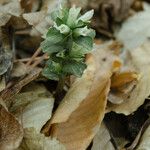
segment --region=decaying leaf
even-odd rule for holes
[[[40,131],[43,126],[51,117],[51,115],[53,107],[54,100],[51,95],[42,84],[33,84],[30,88],[29,86],[27,87],[34,90],[28,91],[23,91],[23,92],[18,94],[14,97],[13,98],[13,102],[10,108],[10,110],[18,119],[24,128],[28,128],[33,127],[35,128],[37,132],[41,132]]]
[[[33,80],[37,78],[39,75],[41,71],[41,69],[34,69],[36,70],[32,70],[29,75],[28,75],[23,79],[10,88],[6,89],[1,93],[0,98],[1,98],[8,104],[6,105],[10,105],[11,101],[11,98],[19,92],[22,88]]]
[[[14,77],[20,77],[24,75],[28,72],[27,69],[26,65],[24,63],[20,62],[16,62],[16,64],[15,62],[13,67],[11,76]]]
[[[117,34],[117,39],[121,41],[124,44],[125,48],[132,49],[137,47],[144,43],[150,36],[150,27],[149,29],[150,23],[150,6],[149,4],[145,4],[144,6],[145,10],[141,12],[136,13],[135,15],[129,18],[123,23],[122,27],[118,33]]]
[[[5,78],[4,77],[0,77],[0,92],[5,89],[6,85]]]
[[[93,1],[89,1],[89,6],[95,9],[96,10],[95,17],[92,24],[95,29],[100,33],[104,34],[108,36],[111,36],[111,32],[112,34],[114,29],[114,22],[120,22],[126,18],[129,14],[129,10],[134,0],[97,0],[91,0]]]
[[[96,67],[93,71],[96,69],[93,82],[89,91],[86,95],[78,96],[82,93],[82,88],[79,93],[77,89],[73,91],[67,92],[71,94],[67,102],[67,99],[63,99],[62,103],[59,105],[58,110],[61,108],[60,112],[55,114],[50,123],[51,123],[52,135],[65,145],[68,150],[84,150],[90,143],[92,139],[96,133],[99,126],[104,116],[107,99],[108,92],[110,87],[110,78],[112,74],[112,72],[119,68],[120,66],[120,62],[117,56],[113,55],[113,53],[105,48],[109,45],[104,45],[106,46],[96,46],[96,48],[93,52],[94,59],[96,64],[96,66],[89,64],[94,62],[90,61],[88,65],[92,65],[89,67]],[[62,116],[63,110],[69,113],[64,119],[64,120],[60,117],[58,116]],[[76,102],[71,103],[71,101],[75,100],[75,96],[76,98],[78,97],[82,98],[80,101],[80,106],[79,104],[79,100]],[[89,74],[89,78],[85,78],[85,74],[81,77],[87,79],[88,82],[90,75],[93,75],[85,71],[85,73]],[[70,106],[62,108],[67,104],[63,104],[66,102],[71,105]],[[75,110],[73,112],[69,110],[64,110],[66,109],[70,109],[74,108]],[[72,105],[72,104],[78,106],[77,108],[73,106]],[[76,82],[77,81],[75,81],[72,86],[73,87]],[[78,80],[82,82],[83,79]],[[46,127],[46,131],[48,131],[47,129]],[[84,91],[87,87],[83,90]],[[77,84],[80,85],[80,83]],[[57,118],[57,120],[54,119]],[[72,95],[72,100],[71,98]]]
[[[22,142],[18,150],[43,150],[50,150],[48,149],[57,150],[65,150],[65,147],[61,144],[55,139],[50,138],[52,137],[45,137],[45,135],[41,134],[40,131],[43,126],[51,117],[51,115],[53,107],[54,100],[51,95],[42,84],[30,84],[32,85],[28,85],[28,87],[23,89],[23,92],[20,93],[13,97],[13,102],[10,108],[10,110],[18,119],[22,125],[24,129],[24,137]]]
[[[138,81],[139,75],[134,71],[122,71],[124,72],[119,72],[113,75],[111,79],[111,92],[109,94],[108,101],[109,101],[114,104],[119,104],[123,102],[123,99],[127,98],[130,94],[130,93],[136,85]]]
[[[0,149],[3,150],[12,150],[18,148],[22,140],[23,136],[23,130],[21,126],[13,115],[10,113],[0,104]]]
[[[16,17],[20,16],[20,15],[22,12],[21,6],[19,1],[17,0],[8,0],[10,1],[5,3],[7,4],[2,3],[4,4],[0,4],[0,26],[4,26],[9,20],[11,17],[12,16],[16,16]]]
[[[58,7],[59,4],[61,4],[61,1],[50,0],[49,2],[49,0],[45,0],[44,2],[43,0],[43,4],[42,7],[40,11],[36,12],[27,13],[23,14],[23,18],[31,25],[33,26],[33,29],[31,33],[32,35],[36,35],[37,30],[40,34],[45,35],[47,31],[50,26],[51,24],[52,26],[52,21],[50,15],[51,12]]]
[[[131,92],[129,96],[127,97],[123,97],[123,95],[120,95],[120,98],[124,101],[119,105],[110,105],[109,109],[118,113],[122,113],[126,115],[128,115],[135,111],[140,106],[144,103],[145,99],[150,95],[150,75],[149,77],[150,71],[150,61],[149,57],[150,55],[150,51],[149,46],[150,48],[150,42],[148,41],[138,48],[127,51],[128,55],[126,55],[126,63],[130,64],[130,66],[134,66],[135,70],[136,70],[140,77],[138,82],[137,84]]]
[[[73,84],[67,93],[62,102],[56,111],[52,119],[51,120],[51,124],[56,123],[64,122],[67,121],[71,113],[77,109],[84,98],[85,99],[91,89],[91,87],[93,83],[94,78],[96,69],[95,62],[93,56],[89,56],[87,62],[87,64],[88,66],[83,75],[82,78],[78,78]],[[81,94],[76,94],[79,93]]]
[[[34,128],[27,128],[29,129],[25,129],[24,132],[24,138],[22,142],[20,147],[16,150],[66,150],[65,146],[63,145],[57,140],[50,137],[46,137],[42,134],[37,132]]]
[[[115,150],[115,149],[111,141],[111,138],[109,132],[104,124],[105,123],[102,123],[98,132],[94,138],[93,143],[92,149],[90,150]]]
[[[147,124],[148,122],[147,126],[149,123],[149,125],[142,136],[139,144],[136,150],[149,150],[150,146],[150,141],[149,143],[150,139],[150,118],[146,121],[148,121]],[[145,125],[146,125],[146,124],[145,123]]]

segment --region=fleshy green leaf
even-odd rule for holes
[[[60,33],[64,34],[68,34],[70,32],[70,28],[66,25],[65,24],[61,24],[60,26],[55,25],[55,27],[59,32],[60,30]]]
[[[64,35],[60,33],[61,32],[57,30],[57,29],[53,27],[49,29],[46,35],[46,40],[54,44],[60,42],[64,39]]]
[[[60,74],[61,76],[61,71],[62,69],[59,63],[55,63],[54,61],[48,60],[47,64],[42,73],[44,76],[52,80],[59,80]]]
[[[60,33],[57,29],[53,28],[50,28],[46,36],[47,37],[46,40],[45,40],[41,43],[41,47],[43,52],[46,52],[50,54],[56,52],[58,52],[64,49],[63,46],[64,48],[63,44],[64,40],[64,35]]]
[[[42,42],[41,45],[42,50],[45,54],[45,52],[49,54],[56,52],[62,51],[63,49],[63,45],[57,44],[53,44],[47,40],[46,40]]]
[[[69,54],[69,56],[75,58],[84,57],[84,53],[85,54],[89,51],[85,51],[84,47],[74,42],[73,43],[72,48]]]
[[[75,23],[79,14],[81,10],[81,8],[77,8],[73,7],[69,10],[68,20],[67,18],[67,24],[69,27],[74,28],[74,27],[76,23]]]
[[[82,36],[89,36],[93,39],[95,36],[95,31],[92,29],[88,29],[86,25],[85,27],[80,28],[76,28],[73,32],[73,33],[75,37]]]
[[[81,20],[81,21],[85,22],[89,22],[89,21],[92,17],[94,13],[94,10],[91,10],[85,13],[85,14],[80,17],[79,17],[77,21]]]
[[[71,61],[67,61],[64,65],[63,63],[63,68],[62,68],[64,73],[66,73],[70,75],[72,74],[76,76],[80,76],[79,77],[83,74],[83,72],[86,68],[87,67],[85,63],[81,62],[74,61],[70,60]]]
[[[86,36],[86,37],[81,36],[79,37],[74,41],[79,45],[82,46],[82,51],[85,52],[87,52],[85,54],[88,52],[92,50],[93,46],[93,39],[90,37]]]

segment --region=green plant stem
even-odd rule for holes
[[[66,77],[65,76],[61,76],[59,79],[56,90],[55,97],[57,100],[60,100],[61,96],[62,98],[63,87],[64,89],[65,79]]]

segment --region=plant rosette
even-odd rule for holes
[[[49,59],[46,64],[45,68],[43,70],[43,75],[49,79],[54,80],[60,80],[60,78],[63,78],[69,75],[74,75],[80,77],[83,73],[83,72],[86,68],[85,59],[85,55],[91,51],[93,46],[93,40],[95,36],[95,32],[93,29],[89,28],[90,19],[92,18],[94,12],[95,11],[91,10],[82,15],[80,14],[81,8],[76,8],[74,5],[71,9],[65,8],[60,8],[60,9],[53,12],[52,12],[51,16],[53,21],[54,22],[52,27],[50,27],[46,35],[45,39],[41,44],[42,51],[49,54]]]

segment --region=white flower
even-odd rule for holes
[[[70,31],[70,29],[67,25],[63,24],[62,24],[59,26],[58,27],[56,23],[54,23],[54,27],[58,30],[60,31],[60,33],[64,34],[68,34]]]
[[[90,31],[87,27],[86,25],[84,28],[76,28],[74,31],[74,35],[77,36],[81,36],[79,35],[86,36],[90,33]]]
[[[74,27],[76,21],[79,14],[81,10],[81,8],[76,8],[74,5],[69,11],[69,13],[67,21],[67,25],[70,27]]]
[[[80,17],[79,17],[77,21],[81,21],[80,20],[84,22],[89,22],[89,21],[92,17],[94,13],[94,10],[91,10],[85,13],[85,14]]]

